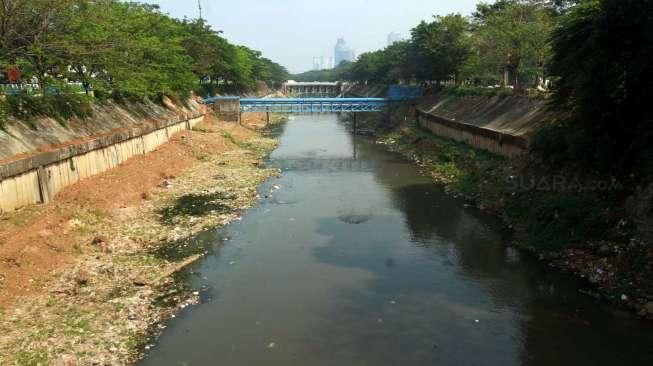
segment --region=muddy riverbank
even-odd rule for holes
[[[203,253],[181,253],[174,258],[162,255],[160,249],[173,243],[175,247],[183,247],[184,240],[210,228],[214,228],[237,219],[242,211],[257,200],[256,189],[261,182],[277,174],[277,170],[264,167],[261,160],[276,146],[276,140],[265,135],[264,123],[260,116],[251,116],[244,127],[208,118],[193,130],[179,133],[170,142],[151,153],[131,159],[120,167],[81,182],[64,190],[51,205],[29,207],[0,217],[0,333],[0,364],[63,364],[67,365],[124,364],[136,360],[146,344],[148,335],[162,320],[174,315],[176,310],[197,300],[197,294],[184,291],[173,278],[176,272],[199,259]]]
[[[243,214],[243,219],[195,237],[188,246],[204,248],[208,255],[193,265],[185,283],[199,294],[199,302],[179,312],[149,349],[141,366],[227,364],[231,366],[268,365],[356,366],[365,365],[579,365],[650,364],[653,360],[651,333],[646,322],[602,304],[578,292],[585,285],[544,265],[513,247],[494,217],[449,196],[412,162],[367,139],[352,134],[337,115],[293,115],[285,125],[278,145],[265,164],[282,173],[261,185],[261,201]]]
[[[507,230],[514,233],[513,244],[532,253],[541,261],[564,272],[570,273],[586,282],[588,286],[582,290],[588,296],[613,303],[617,307],[631,311],[644,319],[653,320],[653,283],[649,280],[653,275],[653,247],[648,239],[640,234],[631,207],[634,201],[645,207],[650,204],[646,189],[633,187],[646,187],[646,182],[639,181],[637,177],[624,177],[619,180],[562,168],[546,166],[533,153],[509,159],[477,149],[469,145],[436,136],[418,125],[404,106],[395,109],[391,123],[379,121],[378,117],[359,118],[358,129],[368,134],[373,141],[389,150],[397,152],[415,162],[423,172],[443,187],[448,194],[501,219]]]

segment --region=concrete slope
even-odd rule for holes
[[[436,95],[423,98],[419,103],[418,107],[424,112],[448,120],[492,130],[512,135],[529,138],[532,134],[543,122],[547,120],[550,116],[545,100],[520,96],[454,96],[443,92]]]
[[[78,143],[93,138],[109,134],[140,125],[170,120],[174,117],[184,117],[198,114],[202,107],[194,100],[189,100],[186,106],[179,106],[174,104],[169,100],[165,100],[165,105],[156,104],[151,102],[118,104],[114,102],[93,106],[93,116],[83,120],[73,119],[63,124],[51,118],[45,117],[37,118],[29,122],[10,118],[4,130],[0,130],[0,163],[2,163],[21,158],[66,145]]]

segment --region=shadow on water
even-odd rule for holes
[[[281,137],[282,145],[270,158],[269,165],[281,168],[285,174],[262,187],[263,202],[246,213],[242,220],[217,231],[204,233],[193,241],[179,243],[163,255],[171,259],[198,249],[210,253],[187,279],[193,287],[205,289],[205,302],[171,322],[154,350],[143,365],[202,365],[213,362],[231,365],[520,365],[653,365],[653,332],[638,320],[615,312],[577,291],[585,285],[551,270],[506,244],[510,240],[497,228],[497,222],[449,197],[408,162],[365,141],[353,138],[332,116],[303,116],[289,122]],[[185,215],[194,214],[192,204]],[[227,204],[219,199],[209,201]]]
[[[340,217],[321,219],[317,231],[332,238],[329,245],[315,248],[314,255],[322,262],[349,268],[361,268],[376,275],[368,284],[369,291],[343,291],[340,296],[347,298],[352,306],[324,315],[332,320],[333,328],[324,332],[329,338],[319,339],[325,353],[336,347],[351,347],[350,353],[370,364],[420,364],[424,363],[504,365],[508,364],[537,365],[567,364],[572,365],[612,365],[624,362],[624,356],[632,360],[625,364],[644,364],[653,359],[653,335],[642,331],[642,323],[628,314],[623,314],[578,293],[585,283],[548,269],[528,254],[507,245],[510,237],[501,231],[499,222],[472,208],[467,208],[431,183],[406,184],[405,175],[390,165],[401,164],[401,160],[383,159],[389,166],[380,165],[374,179],[389,189],[395,207],[403,212],[405,228],[409,231],[410,241],[397,235],[400,230],[393,217],[376,216],[360,230],[346,229]],[[427,250],[419,258],[397,259],[396,245],[401,242]],[[378,315],[377,322],[383,324],[385,331],[370,328]],[[364,157],[369,144],[362,143],[358,149]],[[356,330],[339,328],[335,324],[351,324]],[[468,284],[481,285],[482,293],[475,289]],[[341,341],[334,345],[333,337]],[[514,339],[522,340],[516,346]]]

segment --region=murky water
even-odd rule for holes
[[[582,285],[552,272],[506,245],[507,241],[487,217],[446,196],[408,162],[361,139],[353,138],[333,115],[316,116],[297,116],[285,126],[279,149],[272,154],[270,164],[284,169],[283,176],[263,186],[262,192],[275,191],[237,223],[197,238],[211,248],[211,255],[194,269],[191,284],[202,291],[202,304],[187,309],[172,321],[142,365],[606,365],[653,365],[653,332],[649,325],[610,309],[577,292]]]

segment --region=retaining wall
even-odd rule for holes
[[[473,125],[458,122],[431,114],[418,109],[417,112],[417,118],[419,125],[439,136],[467,143],[475,147],[489,151],[496,154],[510,157],[519,155],[527,151],[529,143],[527,138]]]
[[[148,153],[170,140],[172,135],[183,130],[192,128],[204,118],[204,114],[195,114],[186,119],[178,116],[165,121],[157,121],[86,140],[81,143],[72,144],[28,157],[17,159],[0,165],[0,212],[7,212],[29,205],[50,202],[58,192],[64,188],[81,180],[114,168],[134,156]]]

